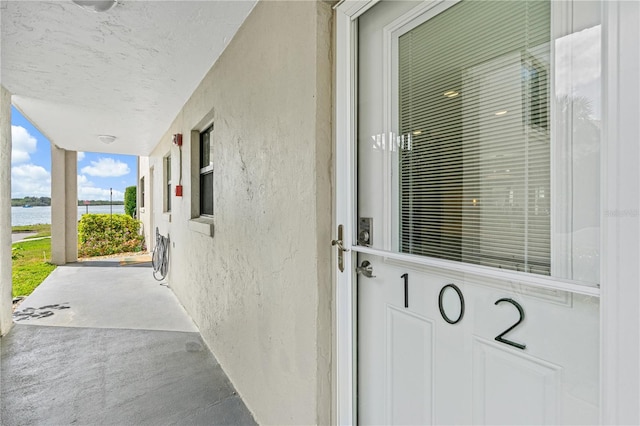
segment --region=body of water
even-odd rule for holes
[[[37,207],[33,207],[29,208],[17,207],[11,207],[12,222],[12,226],[30,225],[39,223],[46,224],[51,224],[51,206]],[[124,205],[115,205],[111,206],[107,205],[98,205],[94,206],[88,206],[88,213],[105,213],[109,215],[111,207],[113,214],[124,214]],[[78,221],[87,211],[87,206],[78,206]]]

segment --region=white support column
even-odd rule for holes
[[[66,255],[66,263],[76,262],[78,257],[78,206],[77,183],[77,151],[65,151],[65,192],[66,210],[65,233]]]
[[[12,271],[11,248],[11,154],[12,150],[11,129],[11,95],[4,87],[0,85],[0,335],[5,335],[10,329],[12,325]]]
[[[77,153],[73,151],[67,151],[51,143],[51,219],[52,223],[51,232],[51,262],[58,265],[77,261]]]

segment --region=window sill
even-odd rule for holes
[[[203,234],[208,236],[213,237],[214,231],[214,221],[212,217],[201,216],[196,218],[189,220],[189,229],[192,231]]]

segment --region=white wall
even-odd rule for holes
[[[11,248],[11,153],[12,149],[11,130],[11,95],[4,87],[0,85],[0,335],[5,335],[10,329],[12,325],[12,271]]]
[[[331,192],[331,8],[327,2],[259,2],[219,60],[199,85],[149,159],[149,168],[153,168],[153,226],[171,237],[170,285],[198,326],[204,337],[259,424],[329,424],[331,404]],[[197,182],[197,164],[191,150],[199,141],[190,132],[203,129],[213,118],[214,200],[213,237],[202,233],[208,227],[190,221],[198,204],[191,185]],[[171,134],[183,133],[182,171],[183,197],[173,197],[171,214],[163,213],[163,157],[172,152],[174,181],[179,177],[179,149],[171,144]]]

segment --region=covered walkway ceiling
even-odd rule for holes
[[[55,144],[69,150],[142,155],[149,154],[201,80],[223,51],[257,1],[150,1],[118,0],[118,4],[108,12],[96,13],[79,7],[70,0],[40,1],[18,0],[0,0],[1,24],[0,81],[13,95],[13,104]],[[98,135],[114,135],[117,139],[111,145],[99,142]]]

